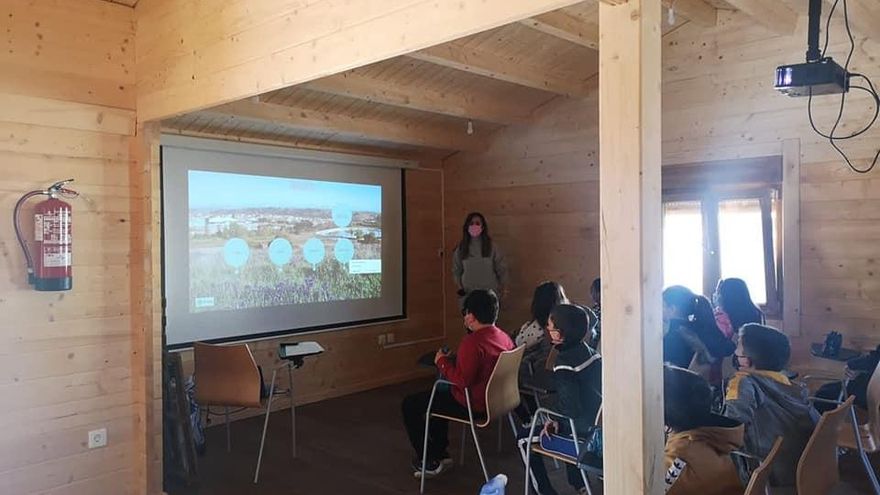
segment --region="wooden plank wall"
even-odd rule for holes
[[[502,131],[493,142],[489,151],[483,154],[460,153],[445,161],[445,213],[447,262],[444,271],[447,281],[447,298],[455,302],[455,287],[451,275],[451,254],[461,237],[461,227],[468,211],[479,211],[486,215],[491,235],[508,260],[511,278],[508,297],[502,303],[501,326],[509,331],[517,330],[528,317],[533,288],[544,279],[561,282],[573,300],[589,304],[589,283],[599,274],[598,245],[598,93],[584,100],[575,100],[561,97],[545,106],[530,124],[514,126]],[[448,304],[448,329],[461,329],[461,318],[454,304]]]
[[[772,88],[774,67],[803,60],[806,36],[805,1],[794,36],[775,35],[740,13],[721,13],[718,26],[707,30],[688,25],[665,37],[664,62],[663,159],[666,164],[781,154],[784,139],[799,139],[801,144],[801,319],[800,338],[793,338],[798,365],[809,367],[822,365],[807,355],[808,343],[821,341],[824,334],[833,329],[844,333],[848,344],[864,348],[880,344],[880,319],[875,310],[880,297],[880,271],[875,269],[880,199],[880,169],[863,176],[849,171],[830,145],[811,131],[806,112],[807,99],[792,99],[775,93]],[[880,80],[880,39],[865,39],[863,33],[855,32],[857,48],[851,70],[868,74],[876,81]],[[864,166],[864,160],[875,153],[880,142],[880,126],[875,126],[872,132],[842,146]],[[849,97],[845,132],[851,132],[869,118],[869,100],[853,92]],[[838,96],[814,99],[814,114],[821,129],[830,130],[839,102]],[[842,63],[849,45],[841,22],[832,24],[832,44],[828,52]]]
[[[440,253],[442,246],[442,171],[436,169],[408,170],[406,174],[406,201],[407,271],[406,276],[407,320],[351,329],[256,341],[249,344],[257,362],[262,368],[267,385],[271,377],[271,370],[280,364],[277,355],[279,342],[318,341],[327,351],[319,358],[308,359],[303,367],[295,371],[293,376],[297,405],[353,393],[426,375],[426,370],[415,365],[418,356],[442,346],[443,324],[442,260]],[[394,344],[383,348],[378,345],[378,336],[389,332],[394,334]],[[193,365],[191,350],[183,353],[185,372],[191,373]],[[285,397],[273,403],[273,410],[289,408],[289,402]],[[258,410],[246,410],[234,415],[234,419],[260,414]],[[287,372],[279,374],[279,386],[287,388]],[[222,417],[218,417],[215,424],[222,424]]]
[[[132,462],[136,447],[131,374],[131,301],[129,284],[130,234],[129,146],[135,131],[134,96],[134,26],[132,9],[95,0],[73,2],[8,0],[0,4],[0,19],[7,36],[0,57],[0,207],[0,312],[0,494],[61,494],[128,493],[132,492]],[[74,290],[64,293],[37,293],[26,285],[23,257],[12,233],[11,214],[16,199],[25,192],[71,176],[77,179],[73,187],[84,195],[73,202]],[[108,447],[88,451],[87,431],[102,427],[108,428]],[[25,231],[32,235],[32,220],[27,219]]]
[[[880,297],[880,275],[876,246],[880,216],[880,169],[863,176],[850,172],[826,142],[812,133],[807,119],[805,99],[789,99],[772,90],[774,67],[804,59],[806,19],[803,11],[794,36],[777,36],[741,13],[721,11],[717,28],[705,28],[689,23],[664,37],[663,66],[663,165],[782,154],[783,139],[801,140],[801,272],[802,310],[801,338],[793,338],[798,366],[819,365],[806,357],[806,347],[832,329],[843,332],[851,345],[864,348],[880,344],[880,319],[875,312]],[[446,160],[446,247],[451,252],[465,212],[474,208],[485,212],[496,237],[509,256],[513,283],[501,322],[511,331],[527,318],[530,293],[536,283],[547,278],[561,281],[575,301],[588,302],[587,284],[598,271],[597,101],[560,99],[546,106],[534,123],[504,129],[485,154],[461,153]],[[880,81],[880,39],[867,40],[858,32],[854,69]],[[875,153],[880,139],[880,125],[872,132],[844,146],[854,158],[864,160]],[[869,99],[853,94],[850,100],[850,116],[846,129],[851,130],[870,116]],[[815,116],[827,131],[840,100],[826,97],[814,103]],[[847,46],[841,24],[835,23],[830,54],[842,60]],[[449,311],[448,320],[458,322],[458,316]]]

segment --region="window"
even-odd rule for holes
[[[663,286],[683,285],[698,293],[711,295],[719,279],[733,277],[741,278],[747,283],[754,301],[770,315],[779,315],[781,306],[780,245],[778,241],[781,201],[781,161],[779,157],[765,159],[665,167],[663,173]]]

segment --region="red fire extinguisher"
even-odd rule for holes
[[[68,179],[54,184],[44,190],[30,191],[19,199],[14,209],[13,220],[16,235],[26,258],[27,265],[28,283],[39,291],[63,291],[72,289],[72,245],[71,230],[72,206],[58,197],[77,198],[78,193],[64,187],[74,179]],[[34,215],[35,237],[35,256],[31,253],[24,238],[20,224],[20,211],[27,199],[44,194],[49,198],[35,205]]]

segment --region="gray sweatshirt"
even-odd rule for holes
[[[777,458],[772,468],[770,481],[772,486],[795,486],[797,464],[818,419],[818,415],[808,399],[808,390],[802,385],[790,382],[786,376],[777,372],[757,370],[753,371],[739,371],[729,380],[724,415],[745,424],[745,452],[764,458],[768,454],[777,437],[782,436],[784,440]]]
[[[453,274],[456,284],[467,291],[478,289],[491,289],[497,291],[507,284],[507,266],[503,256],[493,243],[492,250],[489,257],[482,257],[482,240],[478,237],[470,239],[469,250],[469,255],[463,259],[458,246],[453,254]]]

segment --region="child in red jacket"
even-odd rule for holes
[[[477,413],[486,411],[485,399],[486,387],[500,353],[514,349],[514,343],[507,333],[495,326],[499,310],[498,299],[493,291],[478,289],[470,292],[464,300],[462,310],[464,322],[470,333],[463,338],[454,359],[448,351],[438,350],[435,356],[435,363],[445,379],[455,384],[450,388],[438,388],[432,404],[432,412],[464,418],[468,417],[467,405],[464,390],[468,387],[472,409]],[[416,476],[421,476],[422,454],[425,416],[431,392],[425,391],[405,397],[401,406],[404,423],[411,443],[416,453],[412,466]],[[426,466],[426,476],[436,476],[452,466],[453,462],[447,451],[448,443],[448,421],[438,418],[432,418],[429,427]]]

